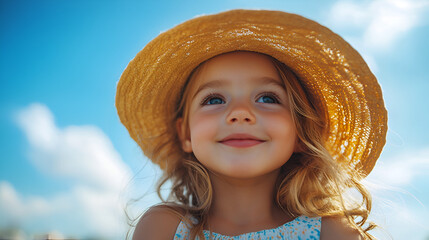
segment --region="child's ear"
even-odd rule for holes
[[[190,153],[192,152],[192,147],[190,137],[188,137],[189,135],[185,132],[184,121],[183,123],[183,118],[179,118],[176,122],[176,129],[180,140],[182,145],[182,148],[185,152]]]

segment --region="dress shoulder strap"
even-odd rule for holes
[[[174,240],[188,240],[190,237],[190,230],[191,226],[187,223],[184,221],[180,221],[180,222],[176,230],[175,237],[174,235]],[[195,218],[191,216],[191,217],[188,216],[193,223],[197,223],[198,222]]]

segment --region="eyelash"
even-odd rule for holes
[[[265,92],[259,95],[258,95],[257,99],[259,99],[262,97],[268,96],[273,98],[275,102],[271,104],[280,104],[280,99],[277,94],[276,94],[272,92]],[[207,103],[210,99],[215,98],[219,98],[225,101],[223,97],[220,95],[215,93],[211,93],[203,99],[200,104],[201,105],[208,105]]]
[[[256,98],[259,99],[262,97],[266,97],[265,96],[273,98],[275,102],[272,104],[280,104],[280,99],[277,94],[276,94],[272,92],[265,92],[261,94]]]
[[[201,105],[207,105],[207,103],[210,99],[215,98],[219,98],[223,100],[224,101],[225,101],[223,97],[221,95],[213,93],[211,93],[203,99],[200,104]]]

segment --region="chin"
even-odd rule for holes
[[[222,172],[219,172],[220,174],[231,178],[240,179],[249,179],[256,178],[262,176],[264,176],[271,173],[276,172],[276,170],[280,169],[281,168],[270,170],[262,170],[261,167],[249,166],[245,166],[239,165],[241,166],[235,166],[226,170]]]

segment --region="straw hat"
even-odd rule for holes
[[[139,145],[147,157],[164,169],[167,161],[167,151],[155,157],[154,151],[161,144],[177,139],[176,133],[171,130],[172,115],[176,112],[182,89],[192,70],[202,62],[219,54],[239,50],[253,51],[270,55],[289,66],[299,78],[302,84],[309,92],[317,108],[322,110],[329,129],[329,134],[326,146],[334,158],[339,161],[346,161],[365,175],[371,171],[384,146],[387,128],[387,112],[384,106],[381,89],[376,79],[358,52],[339,36],[327,28],[313,21],[298,15],[278,11],[258,10],[244,10],[240,9],[196,17],[162,33],[146,45],[128,65],[121,77],[117,87],[116,105],[120,119],[128,130],[131,136]]]

